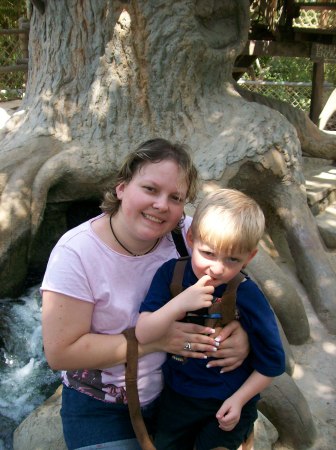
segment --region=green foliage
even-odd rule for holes
[[[22,16],[26,16],[26,0],[0,0],[0,28],[13,28],[18,26],[17,20]]]
[[[313,63],[310,59],[306,58],[290,57],[260,57],[253,67],[255,75],[257,80],[272,81],[303,82],[311,82],[312,79]],[[326,63],[325,66],[325,80],[331,84],[336,85],[336,64]]]
[[[313,62],[306,58],[282,57],[261,57],[253,64],[254,80],[276,82],[298,82],[311,83],[313,71]],[[249,90],[290,103],[292,106],[297,107],[304,111],[309,112],[310,105],[311,91],[310,85],[300,85],[296,86],[288,85],[278,85],[274,86],[266,85],[245,85]],[[325,81],[336,87],[336,64],[325,64]],[[326,101],[333,88],[325,88],[324,95],[324,101]],[[245,74],[244,79],[248,80],[252,78],[251,72],[250,75]]]
[[[255,64],[255,71],[257,79],[272,81],[305,82],[311,82],[312,66],[312,62],[306,58],[278,57],[262,57],[258,60],[260,65]]]
[[[328,63],[329,64],[325,64],[325,80],[331,83],[335,86],[336,86],[336,64]]]

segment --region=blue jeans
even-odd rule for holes
[[[107,403],[93,398],[74,389],[63,386],[61,415],[63,426],[63,430],[65,441],[69,450],[86,450],[101,449],[108,450],[112,449],[125,450],[140,450],[140,447],[135,437],[128,410],[128,406],[123,404]],[[148,431],[151,435],[155,429],[155,421],[157,414],[158,400],[155,401],[143,408],[142,413]]]

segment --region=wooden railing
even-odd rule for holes
[[[269,0],[251,0],[252,26],[258,28],[265,26],[275,39],[279,39],[284,31],[292,29],[293,27],[300,28],[308,28],[319,29],[322,33],[327,31],[336,32],[336,0],[327,2],[318,0],[314,2],[310,1],[280,0],[270,2]]]

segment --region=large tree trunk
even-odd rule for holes
[[[336,139],[321,133],[309,122],[308,130],[300,134],[300,128],[305,121],[296,120],[294,128],[282,113],[268,107],[243,98],[236,89],[231,76],[234,61],[246,43],[249,24],[249,2],[245,0],[188,1],[168,0],[111,1],[107,0],[58,0],[45,3],[45,11],[34,8],[31,20],[29,78],[22,111],[10,120],[3,131],[0,158],[0,224],[1,230],[0,253],[0,296],[11,294],[20,289],[37,248],[48,235],[50,224],[59,226],[53,234],[53,240],[67,227],[64,217],[66,209],[76,201],[98,201],[124,155],[144,140],[157,136],[182,141],[190,145],[206,186],[235,186],[249,193],[259,201],[268,217],[277,218],[278,226],[292,253],[292,257],[317,313],[331,332],[336,333],[335,275],[326,256],[313,218],[308,209],[302,172],[300,140],[304,139],[305,151],[318,155],[318,147],[322,147],[320,156],[332,158],[336,150]],[[284,329],[297,326],[288,336],[300,344],[310,335],[308,325],[298,298],[293,294],[291,311],[299,320],[285,321]],[[264,276],[258,276],[258,266],[252,269],[271,298],[272,293]],[[279,305],[279,282],[286,292],[286,281],[279,281],[273,303]],[[283,318],[285,313],[278,307]]]
[[[193,150],[204,181],[214,181],[221,185],[236,185],[251,192],[257,184],[254,194],[265,207],[278,217],[296,261],[298,272],[306,287],[316,311],[331,331],[336,332],[336,318],[333,287],[335,275],[326,257],[315,225],[306,205],[301,163],[300,143],[295,130],[281,114],[264,106],[245,101],[234,88],[231,76],[233,62],[247,40],[249,6],[247,1],[187,2],[170,1],[122,2],[100,1],[94,2],[48,2],[44,15],[35,8],[31,19],[29,80],[22,114],[16,115],[4,130],[0,159],[1,173],[1,243],[0,254],[2,295],[12,293],[24,278],[34,245],[34,239],[42,221],[46,204],[84,199],[98,199],[110,180],[118,163],[128,150],[149,137],[162,136],[187,142]],[[336,142],[328,135],[328,153],[335,153]]]
[[[3,131],[0,157],[1,177],[1,192],[0,295],[12,294],[20,289],[35,250],[38,234],[46,206],[86,199],[98,201],[125,153],[145,139],[156,136],[183,141],[190,144],[204,181],[223,185],[235,185],[258,198],[267,214],[278,217],[280,226],[293,254],[299,276],[304,283],[316,311],[331,332],[336,332],[336,308],[334,298],[335,275],[326,256],[316,227],[307,206],[301,164],[300,137],[304,136],[305,150],[317,156],[320,145],[322,157],[335,155],[336,139],[317,130],[312,123],[300,135],[283,115],[267,106],[248,101],[239,95],[231,78],[233,63],[246,42],[249,23],[249,1],[219,0],[215,2],[191,1],[88,1],[83,2],[69,1],[47,2],[44,14],[34,8],[31,21],[29,79],[22,112],[14,116]],[[298,131],[308,123],[291,111],[287,118],[292,118]],[[281,106],[282,114],[287,107]]]

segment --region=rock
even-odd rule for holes
[[[292,448],[296,450],[306,450],[311,447],[316,439],[317,432],[307,401],[299,389],[294,381],[287,373],[283,374],[273,379],[272,384],[265,389],[261,394],[261,399],[258,403],[258,410],[264,414],[276,428],[279,435],[279,444],[285,447]]]
[[[274,445],[277,441],[279,436],[277,431],[270,421],[258,410],[258,418],[255,423],[254,430],[254,441],[253,450],[272,450]]]
[[[63,438],[62,426],[59,411],[60,411],[62,386],[60,386],[54,394],[28,416],[19,426],[14,432],[13,441],[13,450],[67,450],[67,448]]]

